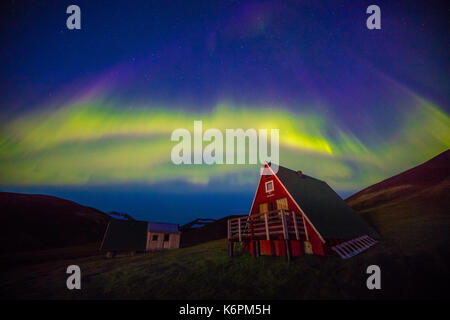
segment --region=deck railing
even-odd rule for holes
[[[228,220],[228,240],[231,242],[243,242],[253,240],[270,240],[272,236],[282,235],[282,238],[286,240],[291,239],[295,239],[299,240],[305,234],[303,218],[301,213],[283,209],[278,210],[233,218]]]

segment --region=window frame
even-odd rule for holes
[[[265,189],[266,193],[269,193],[274,191],[274,181],[272,180],[265,182]],[[268,185],[271,184],[272,184],[272,187],[269,191],[268,189]]]

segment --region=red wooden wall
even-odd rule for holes
[[[250,212],[251,215],[259,213],[259,204],[268,203],[268,207],[269,211],[276,210],[276,199],[287,198],[289,210],[300,212],[299,208],[297,207],[295,203],[286,191],[284,187],[276,177],[272,175],[262,175],[256,193],[253,205]],[[306,221],[306,226],[308,234],[314,254],[324,255],[324,249],[323,244],[320,238],[308,221]],[[274,184],[274,190],[266,194],[265,183],[272,180]],[[281,243],[279,246],[275,243],[274,249],[282,254]],[[268,244],[264,243],[264,251],[268,251]]]

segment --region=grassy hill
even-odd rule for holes
[[[432,211],[438,213],[445,212],[449,207],[449,202],[446,196],[450,190],[450,150],[448,150],[420,165],[373,185],[358,192],[353,195],[346,200],[356,211],[363,212],[373,211],[381,207],[389,207],[394,205],[405,204],[406,202],[423,203],[433,203],[434,208],[438,211]]]
[[[421,252],[441,252],[446,251],[450,242],[450,150],[449,150],[420,165],[369,187],[348,198],[346,202],[364,218],[377,228],[384,238],[397,252],[404,252],[417,254]]]
[[[14,252],[66,247],[101,241],[108,221],[110,217],[99,210],[80,205],[75,202],[51,196],[44,195],[24,194],[0,192],[0,224],[1,228],[0,237],[1,246],[0,252]]]
[[[366,189],[349,198],[347,202],[375,227],[383,237],[379,244],[365,252],[348,260],[343,260],[336,256],[307,256],[299,257],[289,264],[283,258],[271,257],[250,258],[245,252],[234,258],[228,257],[225,238],[171,251],[157,252],[107,260],[97,252],[96,246],[73,247],[26,253],[0,255],[2,263],[0,298],[77,299],[142,299],[354,299],[376,299],[439,298],[446,297],[450,279],[450,254],[448,249],[450,224],[449,177],[449,151],[424,164]],[[82,291],[70,291],[66,289],[66,267],[71,264],[78,264],[82,271]],[[381,290],[369,291],[366,287],[366,268],[373,263],[381,267]],[[214,223],[207,224],[213,234]],[[197,234],[191,238],[196,241]]]

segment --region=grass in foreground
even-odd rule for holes
[[[72,260],[52,261],[41,264],[27,266],[9,271],[2,275],[2,287],[0,295],[4,298],[65,299],[239,299],[302,299],[391,298],[438,297],[443,286],[441,275],[445,274],[448,264],[436,255],[425,254],[400,256],[390,252],[383,243],[360,255],[348,260],[342,260],[338,257],[303,256],[288,264],[283,258],[273,257],[264,257],[253,259],[245,254],[230,259],[227,255],[226,240],[218,240],[193,247],[170,251],[158,252],[114,259],[106,259],[100,255]],[[382,291],[370,291],[366,289],[366,267],[371,264],[378,264],[382,270]],[[82,272],[82,290],[70,291],[66,289],[66,267],[71,264],[80,265]]]
[[[336,256],[300,256],[289,264],[282,257],[264,257],[253,259],[245,253],[233,258],[228,257],[226,239],[219,240],[177,250],[156,252],[128,257],[109,259],[95,252],[99,245],[42,251],[31,253],[0,256],[2,269],[0,276],[0,298],[37,299],[289,299],[428,298],[445,297],[449,284],[450,255],[448,251],[450,219],[446,208],[431,208],[429,204],[394,203],[389,206],[377,207],[360,213],[379,231],[383,238],[379,244],[365,252],[348,260],[343,260]],[[82,290],[69,291],[66,287],[66,267],[72,264],[79,265],[82,273]],[[381,290],[369,291],[366,286],[366,268],[373,263],[381,267]]]

